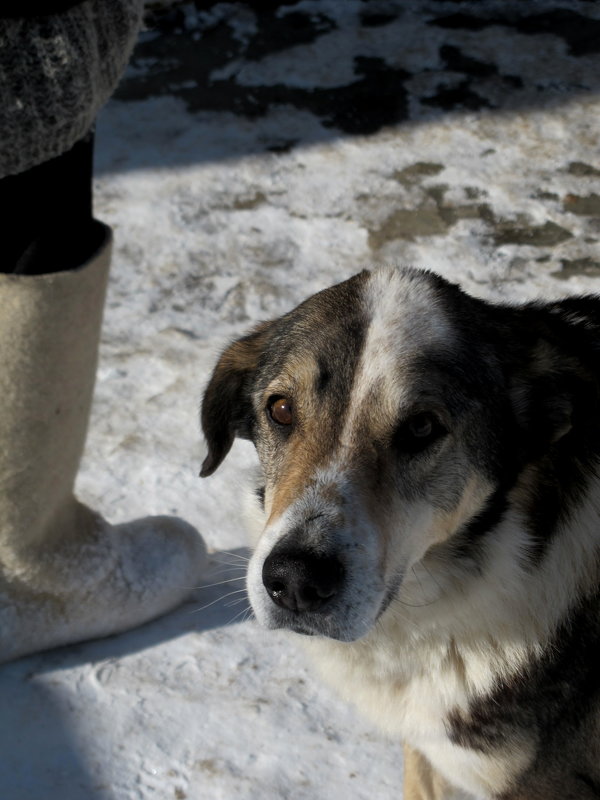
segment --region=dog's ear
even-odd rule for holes
[[[252,425],[253,413],[250,392],[250,385],[271,327],[272,323],[263,323],[247,335],[232,343],[222,354],[213,373],[203,397],[201,412],[201,422],[208,449],[208,453],[202,465],[200,476],[207,477],[217,469],[229,451],[235,437],[250,438]]]
[[[597,396],[595,381],[583,364],[571,354],[564,353],[553,343],[540,339],[530,353],[527,362],[513,373],[511,383],[511,398],[519,429],[523,437],[521,442],[531,454],[541,455],[551,446],[565,437],[576,425],[585,424],[585,417],[591,413],[591,405]]]

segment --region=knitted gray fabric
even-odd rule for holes
[[[0,21],[0,177],[20,172],[65,152],[90,129],[98,111],[114,90],[131,53],[141,21],[143,0],[87,0],[60,14],[22,19]]]

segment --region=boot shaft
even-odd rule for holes
[[[110,260],[111,232],[98,223],[99,245],[80,269],[37,276],[0,275],[0,554],[8,548],[12,553],[39,543],[51,544],[53,531],[65,530],[63,517],[74,514],[72,492],[85,441],[97,365],[98,347]]]

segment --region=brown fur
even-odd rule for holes
[[[432,767],[425,757],[408,746],[404,744],[404,800],[448,800],[453,797],[453,789]]]

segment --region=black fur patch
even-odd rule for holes
[[[322,356],[318,356],[318,374],[315,387],[316,392],[320,395],[325,391],[332,378],[332,368]]]
[[[525,740],[536,743],[536,756],[528,772],[520,778],[514,794],[509,792],[503,797],[538,797],[537,790],[521,794],[523,787],[539,785],[540,775],[553,771],[553,763],[564,763],[566,753],[571,747],[581,748],[579,763],[570,756],[569,763],[579,769],[579,781],[584,774],[589,788],[600,782],[600,764],[590,765],[586,757],[587,747],[581,747],[586,736],[593,736],[600,700],[600,595],[599,591],[580,602],[567,617],[546,649],[543,657],[533,660],[510,680],[500,681],[491,693],[472,702],[467,714],[456,711],[447,719],[450,739],[461,746],[489,753],[508,742]],[[574,774],[557,776],[555,793],[544,795],[545,800],[568,797],[593,797],[582,790],[581,796],[568,794],[567,789],[575,779]]]
[[[475,406],[479,424],[465,427],[465,436],[474,461],[496,488],[484,509],[459,532],[453,543],[456,554],[477,558],[485,544],[485,537],[496,529],[509,505],[516,502],[526,523],[529,540],[524,554],[532,570],[540,565],[554,536],[577,508],[591,478],[597,475],[600,453],[600,299],[595,297],[572,298],[547,305],[535,303],[521,307],[497,306],[473,299],[443,282],[439,285],[440,303],[458,333],[460,346],[451,351],[426,355],[417,362],[415,373],[444,386],[444,399],[452,414],[464,415],[470,404]],[[470,442],[471,426],[477,429]]]

